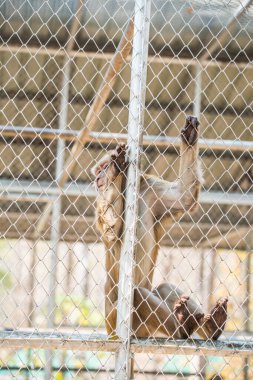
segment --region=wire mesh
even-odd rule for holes
[[[137,27],[135,6],[141,2],[130,0],[108,0],[95,2],[80,0],[19,1],[4,0],[0,4],[0,153],[0,234],[0,353],[0,379],[154,379],[253,379],[252,348],[252,192],[253,174],[252,65],[253,9],[251,0],[193,1],[157,0],[151,2],[151,14]],[[134,95],[133,63],[137,53],[132,47],[141,24],[141,59],[135,68],[141,90]],[[129,128],[131,117],[137,118],[141,133],[137,139],[132,138]],[[125,241],[124,252],[129,261],[119,269],[125,230],[132,232]],[[131,218],[125,223],[131,195],[135,202]],[[128,173],[134,174],[135,187],[129,191]],[[145,64],[145,43],[148,39],[148,58]],[[123,289],[124,276],[132,281]],[[127,333],[123,336],[120,326],[123,322]],[[121,307],[123,301],[128,308],[129,313]],[[134,112],[132,105],[135,100],[138,104]]]

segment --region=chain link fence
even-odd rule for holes
[[[252,353],[252,264],[253,105],[253,42],[253,9],[251,0],[166,1],[162,0],[61,0],[1,0],[0,5],[0,92],[0,205],[1,209],[0,224],[0,379],[172,379],[253,380]]]

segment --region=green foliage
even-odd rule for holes
[[[10,289],[11,288],[13,284],[12,282],[12,278],[10,273],[5,271],[1,269],[0,270],[0,288]]]
[[[96,309],[95,305],[88,299],[82,298],[79,296],[69,296],[63,295],[65,296],[58,296],[57,299],[56,321],[57,324],[63,322],[68,325],[76,325],[84,327],[91,326],[97,326],[103,324],[104,318],[100,311]]]

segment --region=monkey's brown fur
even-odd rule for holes
[[[168,182],[156,177],[142,174],[140,180],[139,211],[137,229],[137,245],[135,250],[134,291],[133,334],[139,337],[166,336],[177,338],[186,338],[196,331],[203,338],[217,339],[224,328],[227,316],[227,298],[220,299],[209,315],[205,315],[198,305],[191,299],[183,294],[181,290],[170,284],[162,284],[157,288],[152,290],[153,275],[158,252],[158,244],[167,227],[186,212],[191,212],[197,207],[202,179],[202,174],[198,157],[198,120],[191,116],[186,119],[186,124],[181,133],[180,164],[178,181]],[[93,168],[93,173],[96,178],[96,186],[98,191],[97,204],[97,227],[101,233],[106,250],[106,264],[107,278],[105,286],[105,303],[106,325],[108,334],[115,335],[116,326],[119,272],[119,264],[122,241],[124,202],[125,175],[127,166],[125,158],[126,148],[125,144],[119,144],[115,150],[107,153]]]

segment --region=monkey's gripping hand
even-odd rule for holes
[[[199,122],[197,118],[193,116],[188,116],[186,119],[186,123],[184,128],[181,131],[181,136],[183,141],[189,146],[194,146],[196,143],[198,139],[198,130]]]
[[[127,169],[128,165],[126,158],[127,145],[124,143],[119,143],[116,147],[111,153],[111,159],[112,161],[115,165],[115,169],[119,172],[125,171]]]

